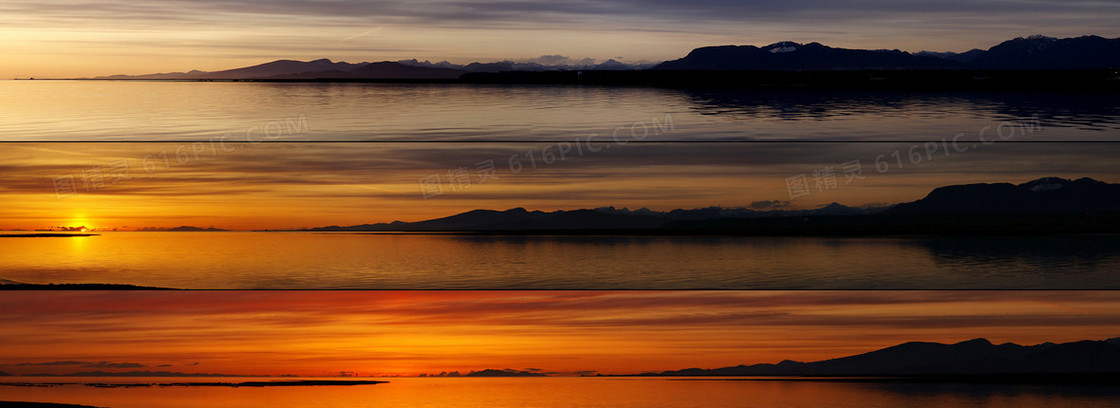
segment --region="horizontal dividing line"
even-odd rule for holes
[[[802,287],[782,288],[672,288],[665,289],[653,288],[573,288],[569,289],[515,288],[490,288],[486,287],[470,288],[389,289],[383,288],[249,288],[220,288],[198,289],[162,288],[153,289],[141,288],[107,289],[73,289],[57,288],[5,289],[0,284],[0,293],[26,292],[33,293],[62,293],[78,291],[94,291],[124,293],[137,292],[162,293],[205,292],[365,292],[376,293],[399,292],[658,292],[663,293],[678,292],[998,292],[1120,292],[1120,288],[1079,288],[1069,289],[1015,288],[951,288],[844,288],[840,289],[828,288],[806,288]]]
[[[896,144],[919,143],[941,143],[947,141],[943,139],[931,140],[898,140],[894,141],[876,140],[836,140],[832,141],[822,140],[666,140],[616,141],[611,139],[591,140],[595,143],[627,145],[656,144]],[[544,139],[542,140],[286,140],[251,142],[247,141],[223,141],[229,144],[397,144],[489,144],[512,143],[533,143],[540,144],[586,142],[586,139]],[[1,144],[140,144],[224,143],[216,140],[122,140],[118,141],[106,140],[0,140]],[[1119,140],[1042,140],[988,141],[988,146],[999,144],[1120,144]],[[971,139],[959,139],[958,143],[983,141]]]

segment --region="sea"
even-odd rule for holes
[[[6,377],[4,383],[30,382],[41,386],[0,385],[0,398],[11,401],[68,403],[117,408],[190,408],[203,406],[219,408],[376,407],[452,407],[475,408],[532,407],[621,407],[664,408],[707,407],[765,408],[770,407],[823,407],[844,408],[893,407],[935,408],[950,407],[1005,408],[1095,408],[1114,407],[1120,404],[1120,388],[1113,385],[1042,385],[824,381],[782,378],[654,378],[608,377],[480,378],[383,378],[388,383],[352,386],[229,387],[168,387],[162,386],[116,387],[74,385],[53,385],[49,383],[139,383],[274,381],[278,378],[249,379],[119,378],[74,378]]]
[[[866,92],[840,91],[671,89],[632,87],[339,83],[185,82],[169,81],[21,81],[0,81],[0,141],[192,141],[220,139],[251,142],[285,140],[320,141],[525,141],[568,140],[594,134],[629,141],[880,141],[939,140],[964,133],[968,140],[1024,141],[1039,140],[1120,141],[1120,97],[1111,94],[1043,92]],[[1012,133],[1011,128],[1025,123],[1036,124],[1047,131],[1030,134]]]
[[[69,142],[327,142],[431,144],[437,150],[442,143],[555,143],[593,137],[618,143],[728,143],[741,147],[776,143],[953,142],[1021,144],[1036,152],[1026,159],[1011,158],[990,169],[992,178],[1008,181],[1017,174],[1014,165],[1060,166],[1079,154],[1109,156],[1120,139],[1120,96],[1093,92],[948,92],[670,89],[643,87],[412,84],[37,80],[0,82],[0,142],[42,143]],[[96,236],[60,238],[0,238],[0,282],[118,284],[188,289],[739,289],[1120,289],[1120,236],[1090,235],[975,237],[810,237],[486,235],[326,232],[99,232]],[[1120,390],[1116,386],[819,381],[785,378],[387,378],[388,383],[357,386],[255,387],[94,387],[79,383],[163,383],[195,380],[179,378],[0,377],[0,400],[68,403],[117,408],[244,407],[664,407],[1120,407]],[[1088,146],[1052,163],[1045,153],[1068,143]],[[1086,160],[1086,172],[1116,174],[1106,161]]]
[[[1013,237],[813,237],[483,235],[328,232],[104,232],[94,236],[57,238],[0,238],[0,278],[23,283],[101,283],[191,289],[645,289],[1120,289],[1120,235],[1068,235]]]

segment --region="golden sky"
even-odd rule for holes
[[[986,48],[1016,37],[1037,34],[1066,37],[1094,34],[1113,38],[1120,34],[1115,24],[1120,8],[1111,2],[965,1],[772,1],[705,0],[696,2],[619,0],[585,2],[452,0],[390,1],[331,0],[323,1],[253,0],[234,2],[208,0],[141,2],[117,0],[7,0],[0,8],[5,18],[0,34],[0,77],[76,77],[196,70],[221,70],[281,59],[311,60],[325,57],[353,62],[410,59],[456,62],[522,60],[548,55],[629,61],[660,61],[679,58],[698,46],[732,44],[762,45],[788,40],[854,48],[953,51]]]
[[[860,353],[909,341],[957,342],[982,337],[995,343],[1012,342],[1024,345],[1116,337],[1120,321],[1120,294],[1113,292],[984,291],[702,292],[548,292],[544,291],[456,292],[200,292],[11,292],[0,298],[0,317],[6,324],[0,340],[0,370],[18,374],[92,371],[166,371],[196,373],[329,375],[344,370],[366,375],[408,375],[493,368],[538,368],[545,372],[572,374],[577,372],[628,373],[698,367],[712,368],[741,364],[776,363],[784,359],[811,361]]]

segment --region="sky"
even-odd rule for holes
[[[547,146],[554,155],[557,148],[551,143],[229,143],[185,142],[179,143],[6,143],[0,154],[0,229],[93,228],[101,230],[179,227],[183,225],[240,230],[285,229],[433,219],[477,209],[503,210],[520,207],[545,211],[585,209],[611,206],[660,210],[705,208],[812,209],[836,202],[850,206],[884,205],[918,200],[939,186],[973,183],[1023,183],[1043,177],[1090,178],[1114,183],[1120,180],[1112,160],[1117,153],[1115,144],[994,144],[974,151],[880,172],[874,163],[885,164],[896,151],[904,158],[916,143],[760,144],[594,144],[611,148],[532,168],[525,153],[531,152],[538,161]],[[791,190],[789,180],[804,177],[806,190]],[[858,161],[859,174],[847,175],[844,164]],[[821,170],[831,168],[835,185],[827,184]],[[517,158],[518,167],[509,165],[511,156]]]
[[[987,48],[1012,38],[1037,34],[1065,37],[1093,34],[1108,37],[1119,37],[1120,3],[1112,1],[968,0],[925,1],[903,0],[863,0],[839,2],[820,0],[769,0],[757,1],[705,0],[685,2],[665,0],[585,0],[558,2],[546,0],[434,0],[406,1],[320,0],[316,1],[272,0],[178,0],[146,2],[119,0],[9,0],[0,5],[6,23],[0,29],[0,77],[74,77],[235,68],[284,58],[306,60],[328,58],[353,62],[408,59],[457,62],[511,60],[529,60],[547,55],[631,62],[676,59],[699,46],[731,44],[763,45],[787,40],[853,48],[952,51]]]
[[[567,375],[591,371],[614,374],[778,362],[782,360],[813,361],[856,354],[911,341],[957,342],[983,337],[997,344],[1011,342],[1027,345],[1118,337],[1120,298],[1117,292],[983,291],[704,292],[700,291],[637,292],[459,291],[417,292],[129,292],[12,292],[0,298],[0,317],[6,324],[0,340],[0,371],[22,374],[92,371],[161,371],[250,375],[330,375],[343,371],[367,375],[400,375],[509,368]]]

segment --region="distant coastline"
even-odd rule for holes
[[[63,283],[35,284],[9,281],[0,279],[0,291],[11,290],[19,291],[36,290],[136,290],[175,290],[170,288],[139,286],[135,285],[121,284],[83,283]]]
[[[8,234],[0,233],[0,238],[48,238],[57,237],[61,238],[72,237],[88,237],[101,235],[94,233],[28,233]]]
[[[629,64],[613,60],[572,65],[547,65],[509,61],[462,64],[411,60],[350,63],[323,58],[313,61],[279,60],[252,66],[210,72],[197,70],[141,75],[115,75],[78,79],[99,80],[138,80],[332,83],[516,84],[784,89],[935,90],[1035,90],[1114,92],[1120,91],[1120,38],[1111,39],[1092,35],[1061,39],[1040,35],[1010,39],[985,50],[975,49],[960,53],[947,52],[853,49],[826,46],[818,42],[802,43],[784,41],[764,46],[726,45],[698,47],[682,58],[654,64],[643,63]]]
[[[55,385],[82,385],[90,387],[105,388],[165,387],[229,387],[233,388],[242,387],[291,387],[314,386],[350,386],[384,384],[390,381],[376,380],[280,380],[278,381],[255,381],[233,382],[184,382],[162,383],[114,383],[92,382],[74,382],[70,383],[60,382],[52,383],[0,382],[0,386],[33,387],[44,384]]]
[[[395,222],[346,226],[331,226],[301,230],[317,232],[431,232],[504,235],[725,235],[748,236],[870,236],[1111,234],[1120,233],[1120,185],[1084,178],[1075,180],[1047,177],[1016,185],[1008,183],[954,185],[936,188],[924,198],[917,201],[877,207],[850,207],[835,203],[814,210],[765,210],[713,207],[688,210],[680,209],[664,211],[617,209],[613,207],[545,212],[516,208],[503,211],[475,210],[446,217],[416,222]]]
[[[788,360],[775,364],[759,364],[707,369],[695,368],[627,375],[641,377],[703,378],[722,377],[758,377],[749,380],[772,381],[782,379],[817,381],[961,383],[1120,384],[1120,338],[1092,341],[1088,340],[1057,344],[1049,342],[1030,346],[1024,346],[1012,343],[994,344],[982,338],[951,344],[920,342],[910,342],[856,355],[807,363]]]
[[[1114,69],[1086,69],[1082,70],[864,70],[836,71],[776,71],[742,70],[715,71],[693,70],[531,71],[508,71],[489,73],[467,73],[458,78],[316,78],[178,79],[136,78],[61,79],[80,81],[224,82],[275,83],[345,83],[487,85],[536,85],[680,88],[846,90],[893,91],[901,90],[914,91],[1045,91],[1120,92],[1120,82]]]
[[[8,401],[0,401],[0,408],[102,408],[88,405],[69,404],[38,402]]]

